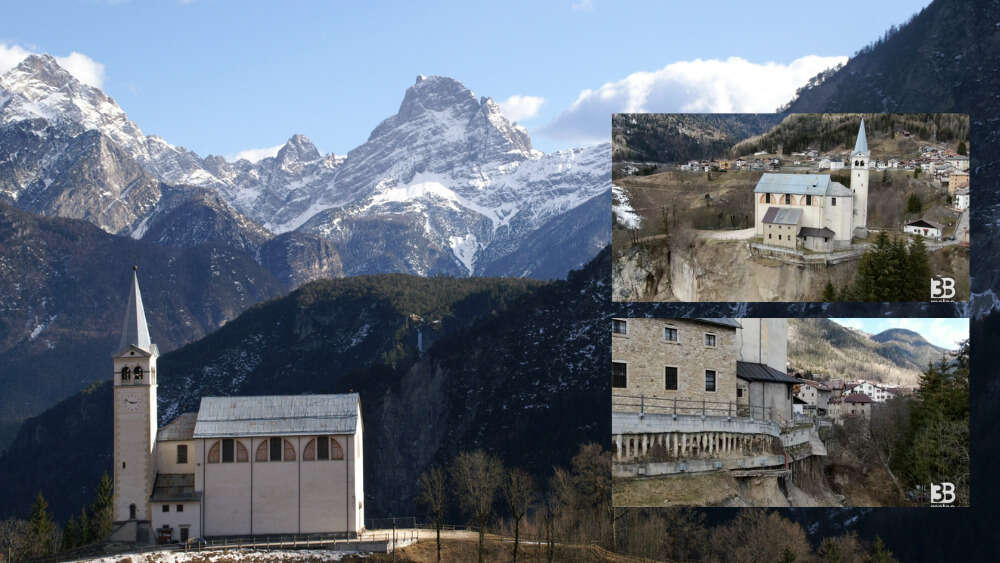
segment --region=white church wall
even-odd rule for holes
[[[182,527],[188,527],[188,538],[201,537],[199,504],[195,502],[156,502],[151,504],[152,512],[152,524],[154,536],[159,536],[159,530],[165,525],[172,528],[171,541],[180,541]],[[167,512],[162,511],[165,504],[168,508]],[[182,511],[178,511],[179,506],[183,507]]]
[[[162,473],[194,473],[196,465],[195,452],[195,440],[188,441],[159,441],[156,448],[157,454],[157,472]],[[187,463],[178,463],[178,457],[177,450],[179,445],[183,445],[187,447]]]
[[[147,502],[152,493],[152,483],[155,467],[151,436],[155,436],[156,412],[155,386],[139,384],[116,384],[114,391],[115,448],[114,489],[114,521],[122,521],[131,518],[130,505],[134,504],[136,519],[149,521],[151,517]],[[115,360],[115,378],[119,375],[121,365],[137,363],[134,359],[128,358],[121,361]],[[141,364],[148,368],[150,362],[144,358]]]
[[[253,460],[253,534],[300,533],[299,497],[301,473],[300,468],[302,439],[298,437],[286,437],[286,441],[291,443],[295,449],[295,458],[291,460],[258,462]],[[254,440],[251,459],[255,457],[254,453],[265,438]],[[340,483],[328,483],[324,485],[328,489],[340,489]]]
[[[198,440],[199,461],[202,465],[201,480],[203,495],[202,501],[204,514],[205,535],[211,536],[248,534],[250,529],[250,503],[251,463],[207,463],[206,445],[213,443],[215,439],[203,440]]]
[[[355,486],[354,496],[355,500],[354,505],[354,520],[352,523],[352,529],[359,533],[365,529],[365,524],[364,511],[365,505],[364,492],[363,449],[363,425],[361,415],[360,403],[358,407],[356,432],[353,438],[355,455],[352,457],[354,465],[353,475]]]
[[[355,517],[354,500],[356,492],[354,486],[354,460],[356,456],[353,447],[354,443],[351,436],[334,436],[343,451],[343,460],[325,460],[301,461],[302,495],[301,511],[302,519],[302,533],[309,533],[331,531],[358,531],[352,526]]]

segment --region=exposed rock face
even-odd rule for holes
[[[293,288],[310,281],[325,278],[338,278],[344,276],[343,266],[339,255],[334,247],[325,239],[307,233],[289,232],[274,237],[262,246],[259,251],[259,261],[269,271]]]
[[[610,186],[609,145],[544,154],[533,149],[526,130],[508,121],[492,98],[480,98],[453,78],[420,76],[405,94],[397,114],[380,123],[365,142],[344,156],[324,155],[303,135],[293,135],[275,156],[256,161],[229,162],[219,156],[202,157],[143,132],[114,101],[98,89],[80,83],[47,55],[32,55],[0,78],[0,195],[26,209],[45,214],[84,218],[110,232],[155,237],[158,243],[187,246],[217,235],[237,247],[250,249],[273,233],[306,232],[327,239],[344,259],[344,273],[402,272],[428,274],[562,277],[571,268],[582,266],[609,239],[601,203],[590,203]],[[169,202],[161,201],[164,184],[177,187]],[[212,189],[222,197],[213,201],[194,188]],[[195,224],[175,220],[181,214],[195,211]],[[175,219],[169,228],[163,228],[166,214]]]

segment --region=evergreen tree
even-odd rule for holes
[[[967,147],[964,141],[960,141],[957,148],[957,151],[956,151],[958,155],[966,156],[968,155],[967,148]]]
[[[78,545],[85,545],[95,540],[89,519],[87,508],[85,507],[81,509],[80,517],[77,522],[78,536]]]
[[[870,563],[895,563],[896,561],[891,552],[886,547],[880,536],[877,536],[874,545],[873,552],[870,559]]]
[[[822,298],[824,302],[832,302],[836,300],[836,294],[835,289],[831,281],[828,281],[824,289]]]
[[[913,193],[908,197],[906,207],[906,213],[918,214],[922,211],[922,202],[918,194]]]
[[[61,546],[61,550],[68,550],[80,545],[79,538],[79,530],[76,518],[71,516],[67,522],[63,532]]]
[[[907,259],[906,299],[910,301],[921,301],[926,299],[929,294],[929,284],[931,273],[928,255],[923,238],[918,236],[910,244]]]
[[[113,499],[113,486],[110,478],[106,472],[102,476],[98,484],[95,494],[95,498],[90,508],[89,515],[89,540],[104,540],[111,532],[113,513],[112,505]]]
[[[48,503],[39,491],[36,496],[35,502],[31,510],[31,515],[29,521],[29,532],[31,548],[32,553],[36,556],[43,556],[52,553],[55,547],[54,543],[55,529],[55,525],[48,511]]]

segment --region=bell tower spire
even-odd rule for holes
[[[155,449],[157,430],[157,380],[156,365],[159,348],[151,342],[138,281],[138,268],[133,265],[130,291],[119,346],[113,355],[114,419],[114,487],[113,520],[120,525],[114,539],[134,540],[147,537],[152,516],[149,500],[152,495],[155,476]]]
[[[870,152],[868,146],[866,132],[863,117],[860,124],[854,148],[851,154],[851,188],[853,195],[853,236],[857,238],[867,238],[867,202],[869,179],[869,168]]]

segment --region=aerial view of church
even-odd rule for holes
[[[114,355],[114,461],[113,540],[148,543],[186,540],[206,536],[236,536],[325,533],[354,537],[364,529],[362,425],[358,394],[275,396],[202,397],[199,411],[181,414],[163,428],[157,424],[157,345],[151,342],[138,283],[138,273],[134,272],[120,343]]]
[[[613,298],[618,301],[894,301],[967,300],[969,295],[969,166],[968,115],[956,114],[746,114],[724,115],[670,114],[616,114],[613,119]],[[876,278],[875,272],[892,270],[894,286]]]

